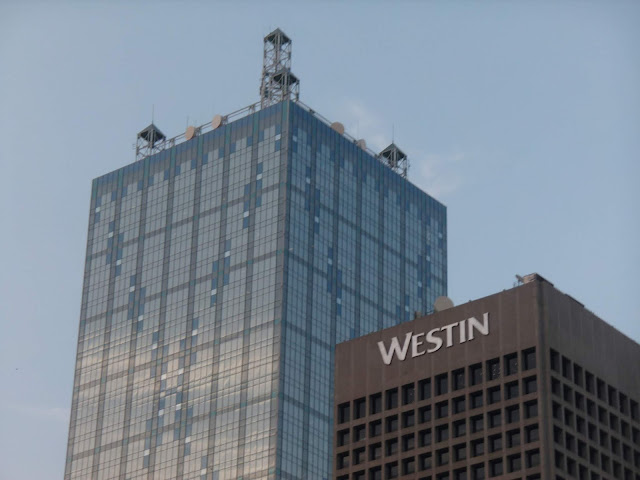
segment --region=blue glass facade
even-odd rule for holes
[[[409,319],[415,311],[429,311],[435,297],[446,293],[446,209],[295,103],[284,101],[97,179],[93,183],[76,366],[65,478],[191,478],[198,479],[329,478],[330,465],[333,347],[335,343]]]
[[[416,311],[429,312],[436,297],[446,293],[446,210],[443,206],[298,105],[292,104],[289,122],[290,144],[288,156],[287,213],[283,328],[282,332],[279,422],[279,467],[282,479],[329,478],[333,393],[333,352],[337,343],[409,320]]]

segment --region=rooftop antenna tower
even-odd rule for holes
[[[400,150],[396,144],[392,142],[390,145],[380,152],[378,156],[380,160],[387,164],[387,166],[406,179],[408,174],[409,162],[406,154]]]
[[[264,48],[262,77],[260,90],[261,108],[264,108],[284,100],[291,99],[298,100],[300,84],[298,79],[291,71],[292,40],[281,30],[277,28],[272,32],[264,37]]]
[[[163,149],[163,143],[166,139],[166,136],[154,125],[153,121],[149,126],[137,134],[136,145],[136,161],[140,160],[148,156],[155,154]]]

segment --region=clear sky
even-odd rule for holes
[[[98,2],[5,2],[0,2],[0,202],[2,268],[0,274],[0,479],[60,479],[63,471],[76,346],[91,179],[134,161],[134,136],[150,122],[153,104],[156,123],[169,137],[183,132],[187,122],[198,125],[257,101],[262,58],[262,37],[278,25],[293,39],[293,71],[301,80],[301,99],[329,119],[345,123],[348,132],[380,150],[394,138],[411,159],[410,179],[448,206],[449,294],[457,304],[512,287],[516,274],[538,272],[636,341],[640,341],[640,300],[638,281],[640,258],[640,2],[359,2],[234,3]]]

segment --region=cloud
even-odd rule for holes
[[[464,183],[463,167],[466,158],[463,153],[456,151],[449,153],[435,153],[422,150],[422,146],[414,149],[415,145],[399,145],[409,158],[410,166],[408,174],[409,180],[436,198],[446,197],[456,192]],[[391,143],[392,131],[391,126],[384,116],[365,106],[361,101],[354,99],[349,99],[342,104],[340,117],[345,125],[346,132],[356,138],[363,138],[374,152],[379,152]]]
[[[436,198],[445,197],[457,191],[464,183],[464,177],[462,171],[462,165],[465,159],[465,154],[459,153],[439,154],[430,153],[422,154],[418,153],[413,159],[410,157],[410,164],[409,177],[411,181]]]
[[[351,99],[344,102],[340,115],[345,126],[346,132],[357,139],[365,139],[369,148],[376,152],[379,152],[391,143],[391,131],[385,125],[385,121],[383,116],[369,109],[358,100]],[[384,133],[386,129],[390,131],[386,134]]]

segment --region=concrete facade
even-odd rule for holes
[[[334,447],[334,478],[341,480],[364,480],[403,478],[426,480],[502,478],[511,479],[640,479],[640,346],[604,322],[540,276],[533,273],[521,286],[340,344],[336,349]]]

